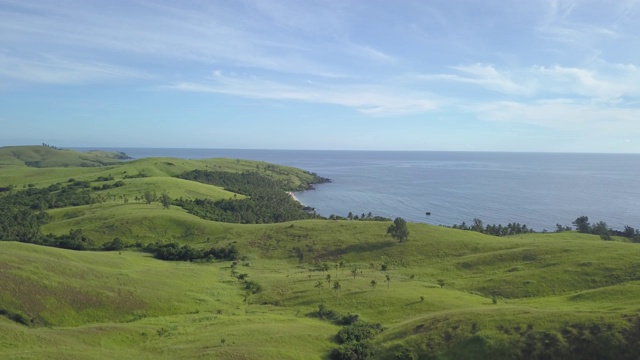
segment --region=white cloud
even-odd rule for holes
[[[307,82],[303,85],[286,84],[253,77],[226,76],[216,71],[214,81],[206,83],[183,82],[162,88],[167,89],[181,91],[216,93],[258,99],[281,100],[289,100],[339,105],[351,108],[365,114],[386,116],[429,112],[438,109],[441,104],[432,95],[425,93],[399,91],[379,85],[327,85]]]
[[[585,97],[593,99],[610,100],[625,97],[634,97],[640,95],[640,69],[634,65],[628,64],[609,64],[601,62],[593,69],[557,66],[550,67],[538,66],[532,68],[531,72],[537,79],[541,87],[538,91]]]
[[[567,130],[573,130],[577,133],[588,132],[617,133],[621,136],[632,134],[640,134],[640,109],[611,106],[604,106],[599,103],[583,102],[567,99],[556,99],[552,100],[542,100],[528,103],[511,101],[500,101],[470,106],[467,110],[476,114],[483,119],[491,121],[525,123],[543,127]]]
[[[608,102],[619,102],[626,98],[633,98],[640,95],[640,68],[632,64],[613,64],[602,61],[594,61],[590,67],[543,66],[535,66],[510,70],[498,69],[492,65],[480,64],[462,65],[450,67],[457,73],[447,74],[423,75],[414,76],[420,80],[435,80],[474,85],[496,92],[511,95],[515,97],[522,96],[529,98],[548,98],[554,96],[584,98]]]
[[[459,74],[448,74],[426,75],[419,76],[419,78],[429,80],[442,80],[472,84],[494,91],[510,94],[517,94],[526,95],[532,92],[531,84],[527,84],[525,80],[521,83],[512,79],[512,74],[504,71],[500,72],[491,65],[476,63],[478,64],[453,66],[451,68],[457,71]]]
[[[368,44],[353,43],[345,33],[340,3],[331,5],[324,2],[309,2],[299,5],[275,1],[213,2],[189,2],[181,3],[146,1],[75,2],[70,1],[30,3],[8,0],[9,7],[0,7],[0,47],[20,47],[24,50],[38,48],[61,57],[72,57],[80,53],[109,58],[120,57],[134,58],[142,56],[155,63],[166,61],[194,61],[206,64],[253,68],[284,73],[336,77],[350,73],[340,65],[346,62],[357,63],[363,60],[386,63],[394,60],[392,56]]]

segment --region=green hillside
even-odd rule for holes
[[[13,146],[0,148],[0,167],[8,165],[22,165],[30,167],[42,168],[59,167],[96,167],[117,164],[125,157],[122,153],[99,151],[79,152],[67,149],[59,149],[47,146]]]
[[[158,199],[143,200],[143,193],[167,194],[171,199],[184,198],[217,201],[247,201],[252,196],[227,191],[217,186],[174,177],[192,170],[259,173],[287,188],[306,187],[315,177],[302,170],[256,162],[227,159],[189,160],[163,158],[130,161],[103,167],[74,167],[34,168],[20,164],[3,166],[0,187],[15,186],[0,194],[0,202],[25,205],[15,219],[31,214],[28,206],[42,207],[47,214],[40,227],[25,222],[56,240],[81,229],[91,251],[77,251],[10,241],[0,241],[0,358],[59,359],[146,358],[288,359],[638,359],[640,335],[640,245],[614,237],[614,241],[604,241],[598,236],[574,232],[522,234],[504,238],[425,224],[408,224],[409,240],[401,243],[386,234],[391,222],[312,219],[263,224],[226,223],[206,220],[172,203],[165,207]],[[237,248],[238,260],[161,261],[143,250],[172,243],[188,249]],[[85,204],[55,207],[76,191],[84,195]],[[371,338],[357,343],[340,344],[342,335],[367,333]],[[116,251],[99,251],[117,237],[126,247]],[[123,184],[102,190],[102,184]],[[0,229],[13,226],[0,221]]]

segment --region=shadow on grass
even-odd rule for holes
[[[339,257],[345,254],[352,253],[361,253],[377,251],[385,249],[392,247],[398,243],[393,241],[388,240],[388,241],[377,242],[371,243],[353,244],[345,247],[336,249],[316,255],[316,258],[332,258]]]

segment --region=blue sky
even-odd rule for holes
[[[610,152],[640,153],[640,1],[484,0],[480,1],[422,0],[286,0],[189,1],[0,0],[0,145],[51,143],[60,146],[399,150]]]

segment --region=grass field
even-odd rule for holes
[[[212,167],[241,171],[267,165],[260,163],[231,160],[148,159],[94,168],[33,168],[18,164],[3,167],[0,185],[32,183],[42,186],[72,178],[91,180],[99,176],[145,173],[150,177],[124,180],[128,185],[110,190],[116,199],[97,204],[50,210],[51,220],[42,231],[63,234],[78,228],[100,244],[118,237],[128,243],[175,242],[201,248],[235,244],[243,257],[235,267],[229,260],[199,263],[161,261],[134,249],[117,252],[74,251],[13,242],[0,242],[0,309],[5,316],[0,316],[0,357],[13,359],[194,358],[217,359],[326,359],[336,344],[335,335],[342,326],[311,316],[321,304],[343,315],[357,313],[364,322],[381,323],[385,330],[372,340],[376,359],[455,359],[556,358],[578,340],[586,354],[574,358],[626,358],[615,353],[621,340],[630,341],[640,307],[640,245],[622,241],[602,241],[598,236],[566,232],[497,237],[423,224],[409,224],[410,239],[402,244],[386,235],[387,222],[308,220],[275,224],[243,225],[204,221],[179,208],[117,199],[151,189],[177,196],[224,198],[234,195],[219,188],[169,177],[185,170]],[[248,293],[243,282],[231,275],[236,272],[261,285],[261,292]],[[282,167],[270,175],[284,178],[306,176],[304,172]],[[12,318],[28,319],[31,325],[24,325]]]

